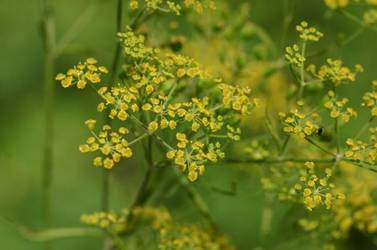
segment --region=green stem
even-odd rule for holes
[[[84,28],[90,21],[92,17],[95,13],[97,9],[98,5],[98,4],[94,3],[96,4],[90,4],[82,13],[73,24],[65,33],[59,41],[56,46],[56,56],[60,55],[66,50],[68,46],[71,42]]]
[[[273,158],[267,159],[269,158],[258,160],[251,159],[245,160],[235,160],[233,159],[227,160],[227,162],[232,163],[253,163],[258,164],[262,163],[271,164],[278,164],[288,162],[303,163],[307,162],[322,163],[331,163],[336,161],[335,157],[333,158],[325,158],[321,159],[313,158]]]
[[[43,0],[43,15],[42,19],[43,31],[42,37],[44,45],[44,74],[43,78],[44,82],[44,106],[45,110],[44,115],[44,128],[45,132],[44,139],[44,147],[42,173],[42,201],[43,223],[45,227],[51,227],[51,188],[52,182],[53,160],[53,116],[54,94],[54,86],[55,56],[55,47],[56,42],[54,12],[52,0]],[[50,249],[49,245],[45,245],[45,249]]]
[[[110,174],[111,172],[107,169],[103,169],[102,172],[102,180],[101,199],[101,210],[104,211],[109,211],[109,201],[110,183]]]
[[[358,24],[363,27],[375,32],[377,32],[377,27],[375,27],[365,23],[364,21],[360,19],[356,16],[349,12],[345,10],[341,10],[340,13],[347,18],[352,21]]]
[[[338,118],[335,118],[334,125],[334,133],[336,144],[336,151],[338,155],[340,152],[340,145],[339,130],[339,123]]]
[[[292,22],[293,21],[294,13],[296,2],[295,0],[284,0],[284,4],[283,2],[284,8],[284,18],[283,23],[282,34],[280,42],[280,49],[283,50],[284,50],[284,46],[286,41],[288,30],[288,29]]]
[[[102,233],[99,229],[95,228],[77,227],[72,227],[52,228],[44,230],[36,230],[17,223],[12,220],[8,219],[9,218],[0,217],[0,222],[5,224],[12,228],[19,234],[24,238],[31,241],[36,241],[45,242],[60,239],[76,237],[101,237]]]
[[[305,82],[305,62],[303,61],[301,66],[300,69],[300,85],[299,89],[298,100],[302,100],[301,99],[303,95],[304,89],[306,83]],[[301,55],[305,60],[306,49],[306,45],[307,43],[305,39],[302,46],[302,49]]]
[[[283,143],[282,147],[281,147],[279,156],[281,156],[285,155],[286,150],[288,145],[291,138],[291,135],[287,135],[287,136]]]
[[[148,136],[148,140],[146,148],[144,153],[147,161],[147,171],[142,182],[135,198],[131,206],[130,207],[130,212],[126,219],[126,224],[132,224],[133,215],[132,210],[137,207],[141,206],[147,201],[150,196],[149,184],[152,176],[155,165],[153,162],[153,151],[152,138]]]
[[[370,127],[372,122],[374,121],[375,117],[376,116],[372,116],[368,121],[368,122],[364,124],[364,125],[359,131],[356,135],[354,139],[356,140],[360,138],[366,130]]]
[[[111,69],[111,72],[109,80],[109,85],[112,86],[117,75],[118,67],[120,59],[121,51],[121,45],[119,41],[117,41],[116,46],[114,53]],[[116,23],[116,27],[117,33],[120,32],[121,32],[122,26],[122,20],[123,0],[117,0],[117,10]]]
[[[216,223],[212,217],[212,216],[206,203],[202,197],[188,181],[186,177],[182,176],[180,172],[178,172],[176,168],[175,171],[179,180],[179,182],[186,192],[189,197],[204,219],[206,219],[214,233],[218,233],[219,229]]]
[[[324,148],[320,145],[314,141],[306,137],[305,140],[309,142],[311,144],[316,147],[323,152],[332,156],[336,157],[337,156],[333,153]]]
[[[101,203],[101,207],[102,211],[108,211],[109,207],[109,203],[110,183],[110,171],[104,169],[102,175],[102,188]],[[116,49],[114,53],[113,61],[113,65],[112,65],[109,83],[108,84],[110,88],[114,83],[115,76],[117,75],[117,71],[118,67],[117,67],[120,56],[120,46],[119,42],[117,42]],[[117,32],[119,32],[121,28],[122,22],[122,4],[123,0],[118,0],[117,3],[117,7],[116,11],[117,13],[116,22],[116,26]],[[111,125],[112,120],[109,118],[109,114],[107,111],[105,114],[105,119],[107,124]]]

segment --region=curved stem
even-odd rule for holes
[[[110,181],[110,171],[104,169],[102,175],[102,184],[101,205],[101,209],[104,211],[108,211],[109,207],[109,203]],[[117,74],[117,67],[120,56],[120,46],[119,42],[117,42],[116,49],[114,53],[114,56],[112,68],[110,77],[109,86],[110,87],[113,85],[114,79]],[[118,0],[117,2],[117,6],[116,13],[117,11],[116,26],[117,32],[119,32],[121,28],[122,22],[122,18],[123,0]],[[107,111],[105,114],[105,119],[107,124],[111,124],[111,120],[108,115],[109,115]]]
[[[303,61],[301,66],[300,69],[300,84],[298,96],[298,100],[300,100],[302,98],[305,85],[305,61]],[[305,60],[306,48],[307,43],[305,39],[302,46],[302,49],[301,55]]]
[[[336,157],[337,156],[333,153],[324,148],[320,145],[314,141],[309,138],[306,137],[305,140],[309,142],[311,144],[316,147],[323,152],[332,156]]]
[[[52,170],[53,172],[53,116],[54,94],[54,80],[53,80],[55,68],[55,38],[56,40],[55,31],[55,23],[53,11],[53,4],[51,0],[43,0],[43,15],[42,20],[43,30],[42,37],[44,45],[44,74],[43,78],[44,82],[44,106],[45,110],[44,117],[44,127],[45,132],[44,139],[44,147],[42,173],[42,201],[43,223],[45,227],[51,227],[51,188],[53,177]],[[50,245],[45,245],[45,249],[50,249]]]

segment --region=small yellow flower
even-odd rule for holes
[[[96,120],[92,119],[88,119],[90,120],[85,121],[85,125],[87,125],[87,127],[91,130],[93,130],[95,126],[96,122]]]
[[[175,157],[176,153],[174,150],[170,150],[172,151],[169,151],[166,153],[166,157],[169,159],[173,159]]]
[[[86,153],[90,151],[90,149],[89,145],[85,144],[81,145],[79,147],[80,152],[85,153]]]
[[[188,175],[188,179],[192,182],[196,181],[198,177],[198,173],[195,171],[189,171]]]
[[[103,164],[104,168],[109,169],[113,168],[114,165],[114,161],[108,158],[104,158],[106,159],[103,161]]]
[[[149,123],[148,127],[148,131],[151,133],[154,133],[157,129],[158,131],[159,126],[157,122],[155,121],[153,121]]]

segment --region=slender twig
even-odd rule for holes
[[[252,159],[242,160],[230,159],[225,162],[232,163],[243,163],[262,164],[262,163],[269,164],[277,164],[289,162],[303,163],[305,162],[324,163],[330,163],[336,161],[335,157],[333,158],[295,158],[291,157],[293,158],[272,158],[260,159],[261,160]]]
[[[300,68],[300,85],[298,95],[298,100],[302,100],[301,99],[303,95],[304,89],[306,83],[305,82],[305,62],[303,61]],[[301,54],[302,58],[305,58],[306,48],[307,43],[305,39],[303,42]]]
[[[146,160],[147,162],[147,170],[139,189],[138,188],[137,194],[133,202],[130,207],[130,211],[131,211],[128,215],[126,219],[126,224],[128,224],[132,223],[133,216],[132,212],[134,208],[141,206],[149,199],[150,195],[149,189],[149,185],[155,165],[153,162],[153,152],[152,137],[148,137],[148,140],[147,145],[144,151]]]
[[[314,141],[307,137],[304,139],[309,142],[311,144],[319,149],[323,152],[330,155],[335,157],[336,155],[333,153],[324,148],[320,145]]]
[[[280,150],[279,156],[280,154],[280,156],[284,155],[287,149],[289,142],[291,138],[291,135],[287,135]]]
[[[43,223],[45,227],[51,227],[51,188],[53,177],[53,125],[54,87],[54,82],[53,80],[55,68],[55,51],[56,41],[54,13],[53,2],[50,0],[43,0],[43,15],[42,19],[43,31],[42,37],[44,45],[44,74],[43,78],[44,82],[44,106],[45,110],[44,117],[44,127],[45,132],[44,139],[44,147],[42,173],[42,201]],[[45,245],[45,249],[50,249],[50,245]]]
[[[283,50],[285,45],[286,40],[289,26],[290,26],[293,20],[296,2],[295,0],[284,0],[284,4],[283,2],[284,8],[284,17],[283,24],[282,33],[280,41],[280,49]]]
[[[212,216],[206,203],[202,197],[188,181],[186,177],[182,176],[180,172],[175,168],[175,171],[177,175],[179,182],[184,189],[191,200],[200,213],[204,219],[206,219],[209,224],[214,232],[217,233],[219,232],[219,228],[218,226],[212,217]]]
[[[268,105],[267,103],[265,110],[265,115],[266,119],[265,123],[268,130],[276,146],[277,150],[280,150],[281,146],[282,147],[280,138],[278,134],[275,130],[272,124],[271,118],[268,109]]]
[[[360,19],[356,16],[349,12],[345,10],[341,10],[340,13],[347,18],[352,21],[358,24],[363,27],[375,32],[377,32],[377,27],[375,27],[366,23],[362,20]]]
[[[371,125],[372,121],[373,122],[375,118],[375,116],[372,116],[368,121],[368,122],[364,124],[364,125],[358,132],[354,138],[356,140],[360,138],[364,133]]]
[[[101,209],[104,211],[108,211],[109,207],[109,203],[110,183],[110,174],[111,172],[105,169],[104,168],[102,175],[102,186],[101,205]],[[114,83],[114,79],[117,74],[117,68],[116,66],[119,60],[120,54],[120,47],[119,50],[120,45],[118,40],[116,47],[117,45],[114,55],[113,63],[110,75],[110,79],[107,86],[111,87]],[[116,21],[116,26],[117,32],[119,32],[121,28],[122,24],[122,10],[123,0],[118,0],[117,3],[116,14],[117,12]],[[107,124],[111,124],[112,120],[109,117],[109,111],[105,113],[105,119]]]
[[[90,4],[82,13],[73,24],[65,33],[59,41],[56,46],[56,48],[55,55],[58,56],[62,54],[66,49],[67,47],[89,22],[92,17],[96,11],[97,9],[98,4],[96,3],[94,4]]]
[[[118,67],[120,59],[121,51],[121,45],[119,41],[117,40],[112,62],[111,71],[109,79],[109,84],[110,86],[114,84],[114,81],[117,75]],[[117,7],[116,24],[116,28],[117,32],[121,32],[122,26],[122,16],[123,4],[123,0],[117,0]]]
[[[96,228],[76,227],[71,227],[51,228],[43,230],[37,230],[33,229],[21,224],[19,224],[8,218],[0,217],[0,222],[8,226],[13,229],[24,238],[31,241],[35,241],[44,242],[59,239],[71,238],[76,237],[102,237],[102,231]]]

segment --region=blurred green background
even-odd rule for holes
[[[0,216],[32,228],[39,228],[41,224],[41,172],[43,149],[44,126],[43,121],[43,49],[41,35],[41,20],[42,8],[41,1],[31,0],[0,0],[0,105],[1,123],[0,136],[1,140],[0,153]],[[256,166],[242,166],[220,165],[210,169],[204,179],[194,184],[204,196],[215,219],[234,244],[240,249],[317,249],[309,243],[293,242],[297,230],[289,220],[289,214],[293,211],[292,205],[273,202],[273,221],[272,230],[267,239],[262,237],[260,231],[261,212],[264,205],[265,199],[259,184],[260,169]],[[55,86],[53,156],[54,169],[52,190],[53,194],[53,224],[57,227],[80,226],[79,218],[82,213],[98,211],[100,207],[101,171],[90,166],[91,158],[78,152],[78,145],[88,136],[83,121],[95,114],[96,97],[76,90],[63,90],[57,82]],[[65,70],[78,61],[90,56],[97,58],[104,65],[110,66],[113,52],[116,44],[115,25],[116,1],[64,0],[55,0],[57,35],[58,41],[79,17],[83,25],[65,52],[57,61],[57,73]],[[357,103],[362,94],[368,87],[369,82],[376,77],[377,34],[366,31],[347,46],[329,51],[331,56],[342,58],[350,65],[361,63],[366,71],[349,93],[343,91],[351,98],[351,103]],[[326,34],[325,41],[332,45],[340,34],[350,35],[359,27],[338,15],[329,14],[321,0],[299,0],[295,14],[293,24],[304,19],[316,25]],[[128,206],[133,198],[144,172],[140,153],[132,160],[125,162],[115,169],[111,177],[111,208],[116,211]],[[264,28],[274,41],[279,41],[282,32],[283,8],[283,0],[250,0],[251,9],[250,19]],[[0,249],[41,249],[42,244],[30,241],[20,236],[15,229],[2,221],[0,225]],[[179,219],[186,220],[195,217],[197,212],[179,191],[167,199],[167,205]],[[102,243],[96,238],[75,238],[56,241],[54,249],[102,249]],[[237,195],[228,196],[213,192],[213,187],[229,189],[232,182],[237,182]],[[294,26],[289,27],[288,42],[295,39]],[[234,4],[234,13],[243,1],[228,0]],[[349,243],[349,249],[356,249]]]

